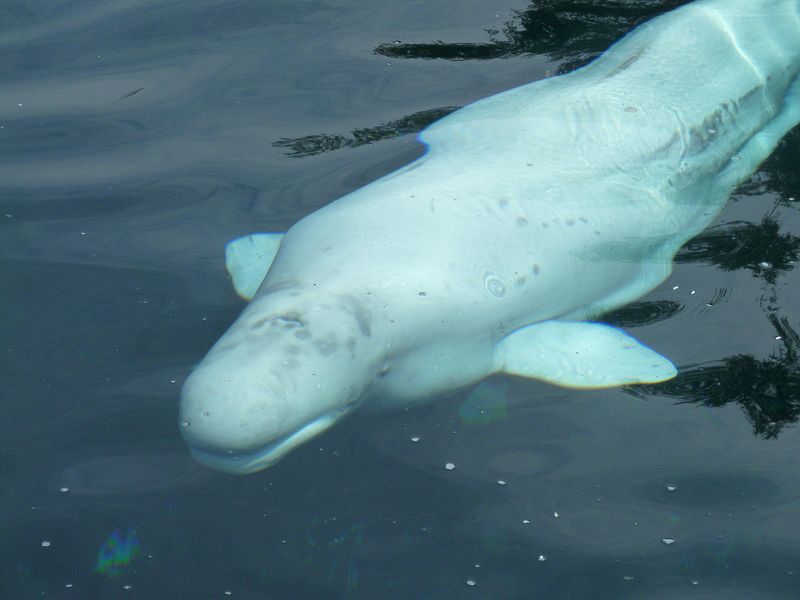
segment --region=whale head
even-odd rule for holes
[[[365,305],[349,295],[310,296],[305,300],[299,291],[289,294],[277,292],[257,296],[193,371],[183,385],[180,401],[180,429],[196,460],[209,467],[235,474],[247,474],[269,467],[294,448],[327,429],[358,406],[369,380],[370,361],[368,349],[371,345],[371,315]]]

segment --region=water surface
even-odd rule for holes
[[[800,133],[796,130],[735,197],[713,226],[681,250],[674,274],[656,290],[607,318],[674,361],[682,373],[664,386],[579,392],[502,376],[432,405],[390,415],[356,415],[260,474],[238,479],[203,469],[192,461],[177,431],[177,397],[183,378],[242,309],[223,271],[223,246],[227,240],[255,231],[281,231],[320,206],[408,162],[423,152],[413,133],[435,119],[478,98],[584,64],[640,21],[683,2],[488,2],[280,1],[258,2],[117,0],[109,2],[6,2],[0,9],[0,291],[3,300],[0,446],[0,598],[357,598],[796,599],[800,572],[800,478],[798,474],[800,387],[796,256],[800,250]],[[111,570],[98,565],[98,552],[124,547],[128,535],[136,537]]]

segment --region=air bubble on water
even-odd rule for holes
[[[626,575],[622,578],[626,581],[630,581],[634,580],[634,577],[629,575]]]
[[[125,591],[132,589],[134,587],[130,584],[126,584],[122,586]]]
[[[761,268],[768,269],[769,269],[773,267],[772,263],[771,263],[767,261],[763,261],[758,263]]]
[[[677,490],[677,486],[670,484],[669,483],[666,487],[667,491],[671,491],[670,492]]]
[[[72,588],[74,584],[70,583],[66,584],[65,583],[65,588]]]
[[[67,493],[69,490],[69,488],[67,487],[61,487],[59,491],[62,493]]]
[[[190,426],[190,422],[188,421],[182,421],[181,424],[182,427],[188,427]]]
[[[677,286],[673,286],[672,290],[675,291],[679,289],[679,286],[675,285]]]
[[[670,545],[674,543],[675,543],[676,540],[673,538],[664,538],[660,541],[666,545]]]
[[[410,438],[411,442],[417,443],[418,441],[419,443],[420,437],[418,436],[414,436]]]
[[[474,586],[476,585],[476,581],[472,579],[468,579],[467,578],[466,583],[468,586]]]
[[[554,516],[555,518],[559,518],[559,514],[558,512],[554,512]]]
[[[691,583],[696,586],[699,585],[699,581],[697,580],[692,580]]]
[[[445,469],[447,470],[451,470],[455,469],[455,464],[451,462],[449,462],[445,464]]]
[[[50,547],[51,543],[50,541],[46,540],[45,540],[41,542],[41,546],[45,548]]]
[[[231,596],[232,594],[233,593],[229,590],[227,590],[223,593],[227,596]]]
[[[538,561],[541,562],[543,562],[547,560],[547,559],[546,555],[542,554],[541,553],[538,557]]]
[[[531,521],[528,519],[524,519],[523,518],[522,523],[528,525],[526,524],[531,524]]]
[[[504,480],[501,479],[497,481],[497,484],[503,486],[507,484],[508,483]]]

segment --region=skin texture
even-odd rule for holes
[[[469,385],[494,372],[507,372],[580,387],[583,376],[610,368],[602,386],[632,381],[658,381],[675,373],[670,363],[628,337],[576,325],[641,296],[669,276],[675,251],[712,221],[736,186],[749,176],[800,117],[800,1],[751,1],[701,0],[641,25],[592,64],[570,74],[516,88],[470,105],[433,124],[419,136],[430,148],[421,159],[307,216],[287,232],[256,296],[185,382],[181,397],[181,431],[198,461],[232,473],[248,473],[267,467],[362,404],[390,408],[420,402]],[[624,372],[624,365],[583,365],[565,339],[579,339],[588,356],[622,348],[637,359],[642,372]],[[554,360],[537,370],[537,352]]]

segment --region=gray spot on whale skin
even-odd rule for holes
[[[361,334],[367,338],[371,337],[372,317],[371,313],[365,304],[352,295],[344,295],[342,299],[356,323]]]
[[[617,75],[625,70],[634,64],[641,56],[645,49],[646,48],[642,47],[635,53],[629,57],[613,70],[603,77],[605,79],[609,79]]]
[[[338,340],[334,334],[328,334],[323,337],[315,339],[313,343],[319,353],[323,356],[328,356],[339,350]]]

